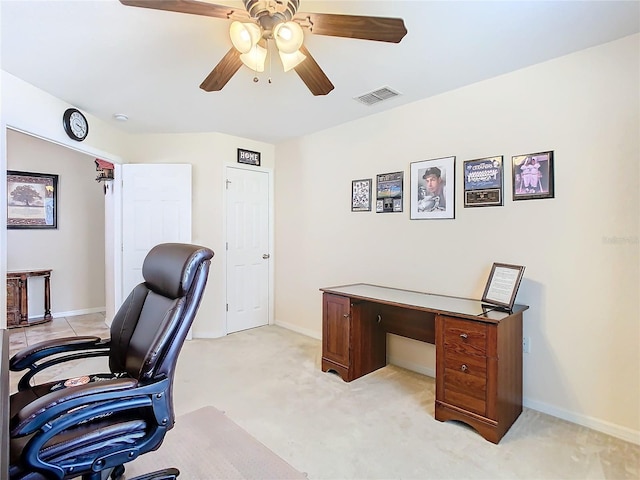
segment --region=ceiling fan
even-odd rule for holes
[[[323,13],[308,13],[298,12],[300,0],[242,0],[246,10],[195,0],[119,0],[123,5],[170,11],[233,20],[230,27],[230,34],[233,46],[205,79],[199,87],[206,91],[220,91],[244,63],[256,72],[263,71],[269,41],[274,41],[285,70],[294,69],[313,95],[325,95],[335,88],[303,43],[303,28],[316,35],[320,35],[399,43],[407,32],[403,20],[396,18]]]

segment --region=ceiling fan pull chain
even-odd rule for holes
[[[272,82],[272,77],[271,79],[272,71],[272,58],[273,56],[271,50],[271,44],[269,39],[267,39],[267,49],[269,57],[269,70],[268,83],[271,84]]]
[[[255,74],[253,80],[254,84],[259,82],[258,71],[258,54],[257,45],[253,48],[254,60],[254,72]]]

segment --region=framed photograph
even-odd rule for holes
[[[503,156],[494,156],[481,159],[464,161],[464,207],[503,206]]]
[[[501,263],[494,263],[491,270],[482,298],[482,302],[511,310],[515,302],[516,295],[524,273],[525,267],[521,266]]]
[[[57,229],[57,193],[58,175],[15,171],[7,171],[7,229]]]
[[[544,152],[522,155],[512,157],[512,174],[513,200],[525,200],[543,198],[554,198],[554,192],[553,151]]]
[[[371,211],[371,201],[372,179],[352,180],[352,198],[351,211],[357,212],[366,211]]]
[[[454,200],[455,196],[455,156],[443,158],[416,162],[411,163],[411,204],[410,219],[451,219],[455,218]]]
[[[396,172],[377,175],[377,186],[376,213],[397,212],[403,212],[403,178],[404,172]]]

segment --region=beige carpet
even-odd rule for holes
[[[127,478],[167,467],[174,467],[180,470],[179,480],[212,480],[216,479],[233,480],[251,479],[260,480],[281,479],[306,480],[307,476],[295,469],[231,420],[222,412],[212,407],[206,407],[178,417],[174,428],[168,432],[162,445],[157,451],[148,453],[125,465]]]

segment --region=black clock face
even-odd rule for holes
[[[63,125],[66,132],[70,138],[77,141],[81,141],[85,139],[88,133],[88,123],[84,115],[79,110],[72,108],[66,110],[63,116]]]

